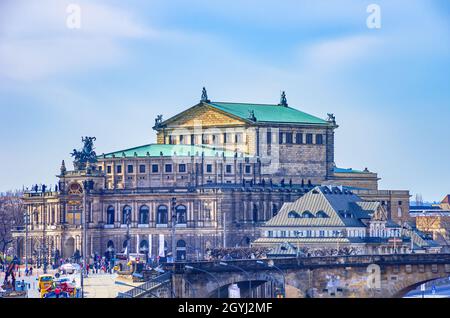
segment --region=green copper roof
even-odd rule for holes
[[[222,102],[209,102],[208,104],[215,108],[243,119],[249,119],[250,111],[253,111],[255,117],[257,122],[293,123],[316,124],[325,125],[330,124],[326,121],[293,108],[278,105],[264,104],[236,103]]]
[[[355,170],[351,168],[346,169],[344,168],[339,168],[335,167],[334,170],[335,173],[368,173],[363,171],[357,170]]]
[[[150,144],[141,146],[109,153],[97,157],[100,158],[112,158],[114,154],[115,158],[123,157],[123,153],[127,157],[145,157],[149,156],[152,157],[156,157],[163,156],[189,156],[200,155],[204,152],[204,156],[211,157],[218,155],[219,156],[225,155],[225,157],[233,157],[236,153],[229,151],[224,151],[220,149],[215,149],[211,147],[199,145],[182,145],[160,144]]]

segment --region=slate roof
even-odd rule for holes
[[[289,203],[285,203],[277,215],[265,223],[264,227],[288,227],[292,226],[317,227],[367,227],[361,220],[370,218],[379,205],[379,202],[365,202],[359,197],[344,187],[318,186],[313,189],[295,202]],[[301,217],[306,212],[310,212],[315,217],[311,218]],[[328,217],[320,217],[320,212],[324,212]],[[290,213],[294,215],[296,212],[299,217],[289,217]]]

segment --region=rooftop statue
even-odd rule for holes
[[[334,114],[330,113],[326,114],[328,115],[328,117],[327,121],[332,123],[334,124],[336,123],[336,119]]]
[[[203,87],[202,91],[201,102],[209,103],[211,101],[208,98],[207,92],[205,87]]]
[[[74,166],[75,170],[84,170],[86,167],[87,163],[93,163],[97,162],[97,156],[94,150],[93,142],[96,140],[96,137],[82,137],[82,141],[84,144],[83,148],[79,151],[75,149],[73,151],[71,154],[72,157],[74,157]]]

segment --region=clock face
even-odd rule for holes
[[[69,190],[69,194],[82,194],[82,188],[80,184],[76,183],[72,183],[71,185],[70,183]]]

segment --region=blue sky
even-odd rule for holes
[[[448,0],[322,1],[231,1],[127,1],[126,5],[121,1],[32,1],[2,0],[0,4],[0,159],[0,191],[28,186],[34,183],[55,183],[61,159],[71,163],[69,152],[80,145],[82,135],[96,136],[98,153],[154,142],[152,127],[156,115],[161,113],[167,118],[199,101],[202,86],[207,86],[211,100],[271,103],[278,102],[280,91],[285,89],[291,106],[323,118],[330,112],[334,113],[340,126],[336,132],[336,162],[339,167],[368,168],[379,173],[381,189],[409,189],[411,194],[422,193],[424,200],[438,200],[450,191],[450,152],[448,127],[450,114],[450,4]],[[81,29],[68,29],[66,8],[69,3],[79,4],[81,11]],[[374,2],[381,7],[381,29],[368,29],[366,7]]]

